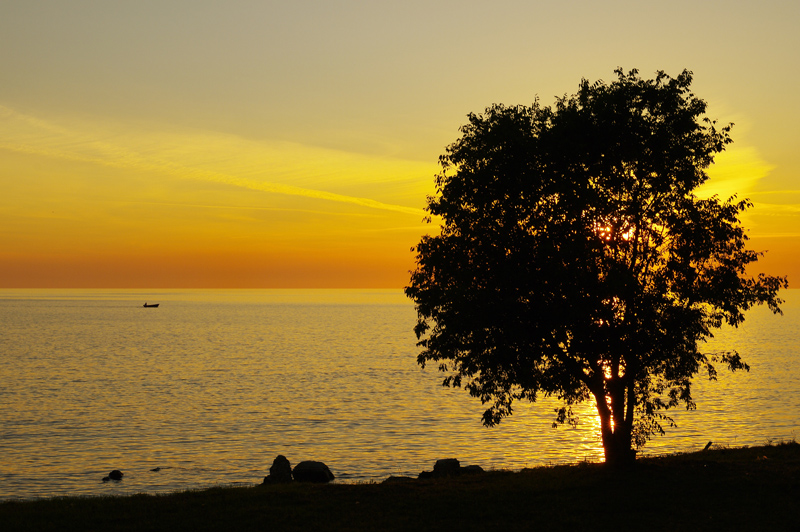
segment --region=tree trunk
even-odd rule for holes
[[[631,434],[631,424],[625,420],[615,423],[611,420],[625,416],[614,416],[606,401],[604,394],[595,394],[600,421],[602,441],[604,450],[605,462],[609,467],[618,468],[624,468],[634,463],[636,452],[632,449]]]
[[[608,435],[608,437],[603,436],[605,462],[609,467],[616,468],[624,468],[632,465],[635,461],[636,452],[632,448],[630,437],[625,429]]]

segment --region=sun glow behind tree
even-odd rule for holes
[[[693,75],[686,70],[674,79],[659,71],[652,81],[617,69],[614,83],[582,81],[578,94],[557,99],[555,107],[493,105],[481,115],[470,114],[461,138],[447,148],[437,180],[438,195],[429,198],[428,212],[441,217],[440,235],[423,237],[417,247],[417,267],[406,290],[418,310],[419,363],[437,362],[447,385],[462,386],[488,406],[482,419],[489,426],[512,414],[513,401],[555,396],[564,403],[555,422],[570,422],[574,405],[595,397],[607,463],[620,464],[633,460],[632,446],[639,447],[673,421],[663,411],[682,405],[693,409],[692,378],[701,370],[714,379],[718,362],[734,370],[748,368],[736,352],[702,353],[699,344],[724,323],[736,326],[744,320],[744,310],[761,303],[779,313],[778,289],[787,287],[785,278],[764,275],[748,278],[744,269],[761,255],[745,247],[748,239],[738,217],[752,205],[745,200],[698,197],[693,191],[708,179],[706,170],[731,141],[728,127],[704,118],[706,104],[689,91]]]

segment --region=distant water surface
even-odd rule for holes
[[[440,458],[455,457],[465,464],[514,469],[545,464],[603,459],[596,418],[591,407],[584,408],[578,428],[550,429],[555,403],[518,404],[514,416],[492,430],[480,426],[481,404],[463,391],[442,388],[435,366],[422,370],[416,363],[413,305],[397,290],[0,290],[0,499],[170,491],[231,484],[252,485],[262,480],[275,456],[282,453],[294,464],[309,459],[325,461],[340,481],[379,481],[391,475],[416,475]],[[678,425],[646,446],[645,455],[701,449],[707,441],[730,445],[764,444],[767,439],[795,439],[800,423],[799,292],[786,291],[783,317],[774,317],[764,307],[752,310],[742,328],[721,330],[707,350],[736,349],[751,366],[751,373],[721,373],[718,383],[696,380],[697,411],[675,413]],[[126,473],[122,482],[100,482],[114,468]],[[142,309],[143,302],[160,303],[160,308]]]

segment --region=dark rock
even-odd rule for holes
[[[434,477],[438,477],[455,476],[460,474],[460,464],[458,460],[454,458],[447,459],[441,459],[436,462],[434,466],[433,473]]]
[[[463,474],[472,474],[483,473],[484,471],[480,466],[476,465],[464,466],[462,467],[457,459],[452,458],[450,459],[440,459],[435,463],[433,471],[424,471],[419,474],[418,479],[422,479],[441,478],[459,476]]]
[[[289,461],[284,455],[278,455],[274,460],[272,465],[270,468],[270,474],[264,478],[264,484],[273,483],[287,483],[292,481],[292,469]]]
[[[294,480],[302,482],[310,482],[325,483],[334,480],[334,476],[326,464],[316,461],[302,461],[292,470],[292,475]]]
[[[109,473],[110,474],[102,479],[103,482],[107,482],[110,480],[118,481],[122,479],[123,475],[123,473],[119,470],[113,470]]]
[[[460,474],[475,474],[484,473],[484,470],[478,465],[471,465],[467,466],[464,466],[459,469]]]

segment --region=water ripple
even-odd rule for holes
[[[217,485],[251,485],[261,481],[276,454],[285,454],[293,464],[310,458],[325,461],[341,481],[379,480],[391,475],[416,475],[439,458],[453,457],[485,468],[519,468],[536,465],[601,459],[597,422],[590,405],[578,410],[583,422],[576,428],[550,429],[555,403],[517,406],[514,416],[492,430],[480,426],[481,405],[461,390],[442,389],[436,370],[417,367],[413,307],[398,291],[4,291],[0,291],[2,365],[0,369],[0,498],[163,492]],[[796,307],[787,303],[785,316],[776,319],[763,309],[754,310],[740,329],[722,331],[708,346],[709,350],[736,348],[752,367],[751,373],[721,374],[717,383],[696,380],[697,412],[676,412],[677,427],[645,448],[651,454],[699,449],[709,440],[732,445],[761,444],[767,438],[791,438],[797,432],[800,408],[800,360],[796,335],[800,321]],[[102,483],[101,479],[113,468],[125,471],[123,481]],[[141,309],[143,300],[162,302],[158,309]],[[800,301],[791,290],[786,300]]]

